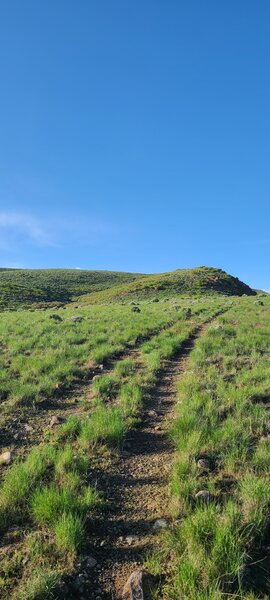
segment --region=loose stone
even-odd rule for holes
[[[207,490],[199,490],[201,491],[197,492],[195,496],[196,500],[197,500],[204,503],[209,503],[211,499],[211,495],[209,491]]]
[[[153,531],[155,532],[159,531],[168,527],[169,525],[167,520],[163,518],[161,518],[156,521],[153,526]]]
[[[0,455],[0,465],[7,465],[11,463],[12,457],[11,453],[10,451],[6,451]]]
[[[145,570],[139,569],[133,572],[130,576],[125,585],[122,594],[122,600],[151,600],[153,597],[154,579],[152,575]]]

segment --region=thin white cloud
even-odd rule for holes
[[[27,268],[24,264],[17,262],[4,262],[4,263],[1,267],[9,269],[23,269]]]
[[[44,218],[28,213],[20,211],[16,211],[0,210],[0,250],[13,256],[23,252],[25,244],[31,245],[37,247],[45,247],[64,248],[71,247],[72,244],[79,244],[84,246],[91,246],[104,242],[104,237],[115,236],[118,232],[114,225],[105,221],[95,218],[94,214],[90,220],[77,212],[72,215],[54,216],[51,218]]]
[[[41,221],[31,215],[17,212],[8,211],[0,212],[0,229],[5,230],[10,230],[16,233],[23,234],[27,238],[31,240],[39,245],[54,245],[53,241],[50,235],[43,225]]]

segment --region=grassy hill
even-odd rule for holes
[[[100,302],[149,299],[175,296],[180,294],[189,296],[209,294],[219,294],[229,296],[256,295],[256,292],[243,282],[220,269],[204,266],[191,269],[183,269],[161,274],[149,275],[139,278],[129,283],[122,284],[100,292],[85,296],[82,302],[93,303]]]
[[[143,275],[109,271],[99,271],[68,269],[47,269],[41,270],[19,269],[0,269],[0,308],[15,308],[19,306],[26,306],[43,303],[67,303],[73,300],[78,296],[106,289],[116,285],[130,282]]]
[[[200,267],[192,269],[183,269],[168,273],[150,275],[105,271],[95,271],[64,269],[27,270],[13,269],[0,269],[0,309],[15,309],[19,307],[39,306],[66,303],[79,300],[83,303],[91,303],[130,300],[138,300],[157,297],[169,297],[180,294],[185,295],[219,294],[240,296],[244,294],[251,295],[256,294],[250,287],[220,269],[208,267]]]

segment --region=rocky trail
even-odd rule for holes
[[[146,401],[141,426],[128,432],[123,451],[112,460],[106,471],[99,469],[98,461],[93,466],[91,481],[97,484],[108,504],[107,510],[102,509],[91,524],[89,529],[87,553],[93,562],[85,574],[80,563],[76,577],[78,582],[86,576],[87,586],[91,584],[90,597],[97,599],[115,600],[122,597],[123,586],[133,571],[140,568],[146,555],[157,542],[157,532],[170,526],[169,494],[168,483],[174,450],[168,432],[176,406],[176,387],[178,379],[185,370],[187,361],[197,339],[207,327],[206,322],[194,330],[177,355],[166,363],[160,375],[159,381]],[[130,599],[138,596],[128,595]],[[81,599],[86,597],[82,592]],[[84,584],[80,589],[83,593]]]

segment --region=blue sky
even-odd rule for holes
[[[270,4],[268,0],[241,0],[222,2],[214,0],[136,0],[45,0],[10,0],[0,4],[0,261],[1,266],[44,267],[72,267],[150,272],[158,272],[205,264],[223,268],[254,286],[270,290],[269,254],[270,244]]]

